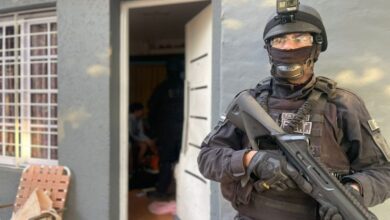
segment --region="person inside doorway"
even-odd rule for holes
[[[149,150],[154,156],[158,154],[157,148],[154,141],[150,137],[145,134],[144,129],[143,116],[144,118],[144,107],[142,103],[135,102],[130,105],[129,125],[130,127],[129,132],[130,130],[130,140],[133,147],[134,151],[137,151],[136,156],[135,162],[137,162],[133,165],[137,168],[142,168],[147,164],[146,154]]]
[[[170,58],[167,63],[167,78],[160,84],[155,89],[149,101],[149,120],[152,131],[156,138],[160,160],[159,166],[160,170],[156,186],[156,191],[148,192],[148,197],[155,199],[165,200],[169,198],[173,198],[175,194],[174,179],[173,172],[174,166],[178,161],[180,152],[183,120],[184,87],[183,76],[183,63],[182,59],[176,58]]]

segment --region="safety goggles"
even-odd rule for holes
[[[290,44],[294,46],[295,47],[300,47],[311,46],[313,43],[313,36],[309,33],[293,33],[291,34],[287,34],[276,37],[271,40],[271,46],[275,48],[282,48],[286,46],[286,44]]]

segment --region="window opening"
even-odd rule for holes
[[[36,12],[29,18],[29,14],[24,12],[22,16],[16,15],[6,17],[10,19],[1,18],[0,23],[0,164],[20,164],[29,163],[56,164],[58,159],[58,117],[57,112],[58,108],[57,101],[58,90],[57,75],[57,20],[54,15],[48,16],[48,12],[45,12],[44,17],[39,17]]]

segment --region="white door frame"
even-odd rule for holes
[[[121,2],[120,21],[120,123],[120,146],[120,181],[119,185],[120,195],[120,220],[128,220],[128,148],[129,150],[128,141],[128,121],[129,91],[129,54],[130,56],[129,47],[129,13],[130,9],[158,6],[196,2],[208,1],[210,0],[134,0],[132,1],[125,1]]]

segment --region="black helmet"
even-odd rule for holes
[[[309,32],[314,34],[314,40],[317,44],[321,44],[321,51],[325,51],[327,48],[327,37],[325,29],[320,16],[318,12],[314,8],[304,5],[300,5],[298,10],[293,16],[289,17],[284,16],[277,14],[272,16],[270,20],[268,21],[263,33],[263,37],[264,41],[268,44],[270,39],[276,36],[290,33],[301,32]]]

